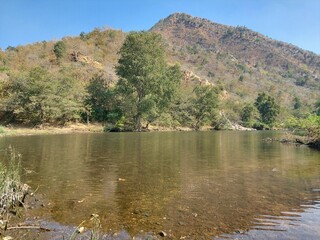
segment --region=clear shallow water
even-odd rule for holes
[[[173,239],[209,239],[213,237],[249,239],[316,239],[320,238],[319,228],[320,224],[319,208],[320,192],[320,152],[308,148],[263,141],[267,137],[276,137],[280,133],[272,132],[164,132],[160,133],[131,133],[85,134],[13,137],[0,138],[0,150],[12,144],[23,156],[23,166],[27,171],[23,180],[35,189],[46,199],[46,207],[29,212],[34,216],[64,225],[77,225],[93,213],[99,214],[104,232],[118,232],[124,229],[128,235],[135,236],[143,233],[164,231]]]

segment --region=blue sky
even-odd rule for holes
[[[320,0],[111,0],[0,0],[0,46],[3,50],[9,46],[16,46],[46,40],[60,39],[64,36],[75,36],[82,32],[88,32],[97,27],[110,27],[126,31],[137,30],[147,30],[159,20],[175,12],[182,12],[211,20],[218,23],[235,26],[244,26],[275,39],[291,43],[300,47],[320,54]]]

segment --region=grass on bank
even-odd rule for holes
[[[5,152],[3,159],[1,159],[0,164],[0,215],[3,216],[9,214],[9,213],[16,214],[18,213],[18,208],[23,205],[24,200],[28,191],[28,185],[22,184],[20,179],[21,167],[21,155],[14,150],[13,148],[9,147]]]
[[[320,116],[314,114],[310,114],[308,117],[304,118],[292,118],[288,120],[287,126],[291,129],[294,134],[298,134],[306,137],[306,144],[314,148],[320,149]]]
[[[6,132],[5,128],[4,127],[0,125],[0,135],[3,134],[7,133]]]

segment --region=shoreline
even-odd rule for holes
[[[17,125],[2,127],[3,129],[3,133],[0,132],[0,137],[11,136],[20,136],[43,135],[65,134],[78,133],[102,133],[103,131],[104,126],[102,124],[98,124],[94,123],[90,124],[74,123],[76,124],[72,124],[65,126],[42,126],[32,127]]]
[[[92,123],[88,124],[82,123],[73,123],[66,126],[39,126],[33,127],[21,125],[17,125],[1,126],[2,130],[0,128],[0,137],[13,136],[22,136],[43,135],[66,134],[79,133],[101,133],[105,132],[104,129],[105,126],[101,123]],[[182,126],[173,128],[171,127],[166,127],[150,125],[148,129],[144,129],[140,132],[179,132],[202,131],[220,131],[218,130],[214,130],[209,126],[205,126],[200,129],[202,130],[196,130],[192,128],[188,127],[184,127]],[[230,131],[256,131],[255,129],[251,129],[242,127],[238,127],[236,128],[224,129]]]
[[[319,139],[315,139],[305,136],[293,135],[295,134],[290,133],[286,133],[283,137],[279,138],[271,139],[273,138],[268,138],[264,139],[264,141],[269,142],[275,141],[283,144],[291,144],[307,146],[308,147],[316,150],[320,150],[320,141]]]

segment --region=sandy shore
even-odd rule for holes
[[[59,134],[78,133],[99,132],[103,132],[103,125],[101,124],[84,124],[79,123],[75,124],[71,124],[66,126],[44,126],[30,127],[15,125],[3,127],[1,127],[4,131],[0,132],[0,136],[15,136],[34,135],[38,135]]]

